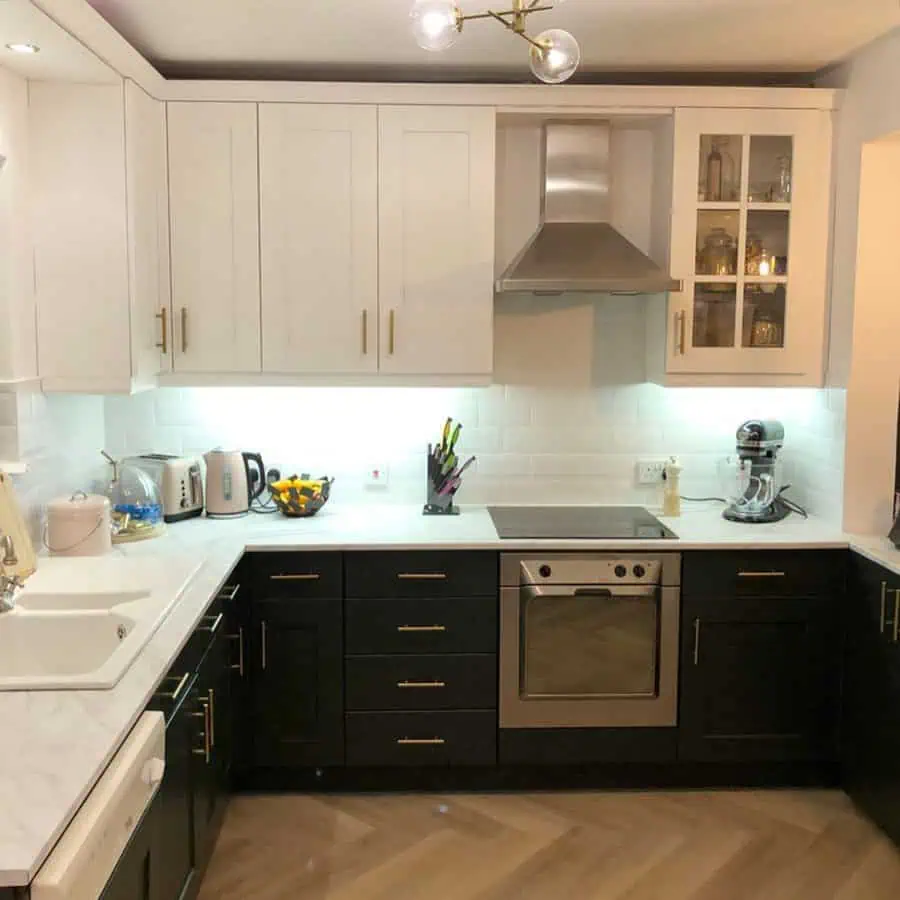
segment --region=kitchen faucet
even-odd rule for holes
[[[18,575],[8,576],[5,571],[6,567],[15,566],[19,562],[14,542],[11,535],[0,533],[0,550],[3,554],[0,558],[0,613],[9,612],[15,609],[16,603],[16,591],[24,586],[24,582]]]

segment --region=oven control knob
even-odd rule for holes
[[[547,578],[551,576],[552,572],[551,567],[545,564],[539,567],[539,573],[543,578]]]
[[[622,578],[627,575],[627,568],[623,565],[620,564],[615,567],[614,572],[617,577]]]
[[[646,570],[644,566],[639,564],[634,566],[633,571],[633,575],[638,578],[642,578],[646,574]]]

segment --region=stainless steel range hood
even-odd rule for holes
[[[541,225],[496,283],[497,293],[513,292],[550,293],[573,292],[649,294],[681,289],[681,285],[609,224],[610,192],[610,127],[608,122],[585,123],[546,123],[543,136],[545,147]]]

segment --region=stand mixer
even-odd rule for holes
[[[779,521],[791,513],[791,506],[787,505],[781,496],[784,486],[781,482],[780,467],[777,456],[784,443],[784,426],[776,420],[750,420],[743,423],[736,432],[736,458],[728,458],[721,468],[722,482],[728,504],[722,516],[731,521],[749,523],[763,523]]]

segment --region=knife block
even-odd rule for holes
[[[426,501],[423,511],[423,515],[459,515],[460,510],[453,502],[453,493],[438,494],[442,479],[439,469],[435,470],[433,452],[433,445],[429,444],[426,469]]]

